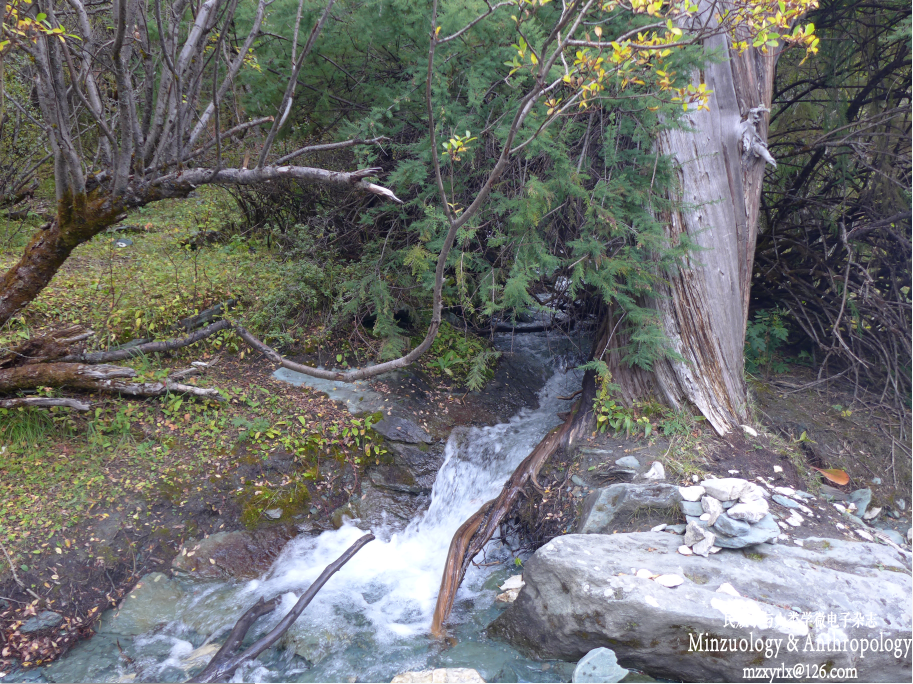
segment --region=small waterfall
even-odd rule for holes
[[[455,428],[450,436],[427,510],[402,529],[383,527],[370,530],[377,536],[329,581],[275,649],[260,662],[235,675],[238,681],[355,681],[388,681],[399,672],[454,664],[454,654],[430,638],[430,625],[450,541],[457,528],[486,501],[496,496],[511,473],[550,429],[561,422],[556,414],[569,408],[570,402],[558,398],[580,387],[581,373],[560,368],[539,391],[539,409],[521,411],[508,422],[485,428]],[[266,576],[246,583],[184,582],[185,592],[165,624],[132,639],[133,669],[118,666],[119,676],[136,681],[179,681],[186,678],[188,658],[206,635],[222,632],[259,597],[283,596],[281,606],[269,619],[273,625],[293,606],[299,594],[334,560],[366,531],[359,521],[350,521],[339,529],[311,537],[300,537],[289,543]],[[461,646],[481,648],[480,655],[464,654],[464,666],[473,667],[472,659],[497,651],[499,658],[523,659],[503,644],[481,645],[480,631],[491,617],[492,594],[481,587],[493,572],[506,573],[511,565],[496,567],[469,567],[452,618]],[[485,552],[489,560],[514,561],[493,542]],[[546,350],[535,348],[523,351],[545,356]],[[541,664],[528,662],[534,676]],[[543,680],[556,676],[553,669]]]

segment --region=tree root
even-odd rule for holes
[[[246,662],[255,658],[275,643],[293,624],[325,583],[364,546],[376,538],[371,534],[367,534],[359,539],[335,561],[326,567],[322,574],[309,586],[289,613],[269,632],[240,654],[232,655],[240,646],[247,632],[258,618],[273,611],[280,602],[279,596],[265,602],[262,598],[238,620],[226,641],[204,670],[191,681],[199,683],[225,681],[235,670]]]

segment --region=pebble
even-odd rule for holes
[[[854,530],[857,535],[868,541],[873,542],[875,541],[873,536],[865,530],[857,529]]]
[[[899,510],[904,511],[906,507],[906,501],[902,498],[897,498],[894,503]]]
[[[774,465],[773,468],[774,473],[781,473],[783,472],[783,468],[782,467],[778,465]]]
[[[653,532],[661,532],[667,528],[667,524],[663,523],[654,527],[649,531]]]
[[[281,518],[283,510],[279,508],[273,509],[268,509],[263,512],[266,517],[270,519],[277,519]]]
[[[848,510],[844,506],[840,504],[835,503],[831,505],[833,505],[835,509],[842,513],[844,513]]]
[[[740,471],[738,470],[728,470],[728,473],[731,474],[735,475],[740,473]]]
[[[759,433],[751,427],[746,425],[740,425],[745,433],[752,437],[758,437]]]
[[[789,487],[778,486],[773,488],[774,492],[781,495],[786,496],[793,496],[797,491]]]
[[[790,516],[790,517],[785,520],[788,524],[794,527],[799,527],[804,521],[801,515],[797,512],[793,511]]]
[[[703,513],[698,517],[703,521],[709,521],[711,517],[711,513]]]
[[[791,499],[785,496],[778,494],[772,495],[772,500],[780,505],[790,509],[799,509],[799,504]]]
[[[648,569],[639,569],[635,574],[636,577],[648,579],[652,579],[657,576]]]
[[[693,555],[693,551],[689,546],[685,545],[678,546],[678,553],[682,555],[689,556]]]
[[[870,482],[874,485],[881,485],[882,481],[880,477],[874,477]]]
[[[882,509],[881,507],[877,507],[869,510],[864,513],[863,518],[865,520],[871,520],[877,517],[881,513]]]
[[[684,583],[684,579],[678,575],[672,574],[656,576],[653,581],[668,588],[672,588],[680,585]]]

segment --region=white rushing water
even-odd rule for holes
[[[523,410],[508,422],[485,428],[456,428],[450,436],[428,509],[403,529],[385,527],[370,529],[376,536],[325,585],[285,637],[265,662],[235,674],[238,681],[355,681],[389,681],[396,673],[455,662],[430,635],[430,625],[449,545],[455,530],[486,501],[496,496],[511,473],[550,429],[561,422],[556,414],[567,409],[571,402],[557,398],[580,386],[580,372],[559,369],[540,390],[538,410]],[[206,635],[223,630],[260,597],[283,595],[282,605],[270,619],[274,625],[325,568],[368,530],[361,521],[348,521],[342,528],[290,542],[264,578],[239,584],[219,582],[187,582],[167,625],[135,636],[131,648],[137,680],[176,680],[189,671],[187,657]],[[509,573],[513,559],[492,543],[486,554],[507,562],[499,567],[470,567],[459,594],[451,623],[460,641],[479,643],[478,634],[485,622],[473,613],[491,608],[494,593],[481,587],[492,572]],[[129,673],[119,665],[111,682]],[[504,645],[489,647],[509,651]]]

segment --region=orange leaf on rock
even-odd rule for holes
[[[838,469],[823,469],[812,467],[817,471],[821,473],[827,479],[839,485],[846,485],[849,481],[849,476],[844,470]]]

